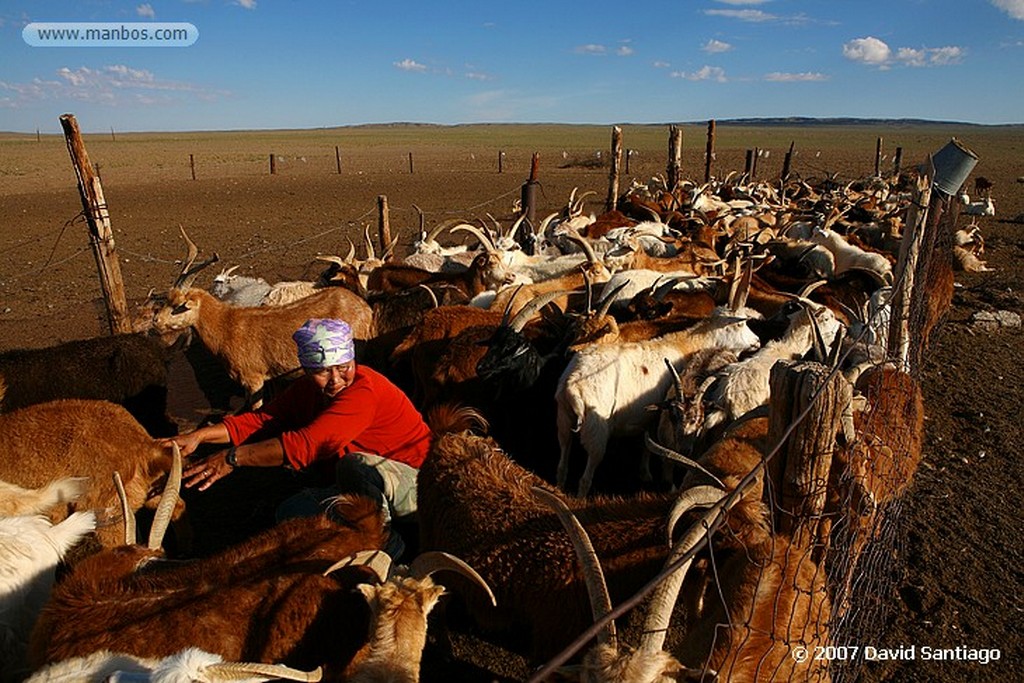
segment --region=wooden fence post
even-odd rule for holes
[[[271,153],[269,156],[269,160],[270,174],[275,176],[276,172],[276,161],[275,154]]]
[[[380,252],[383,256],[391,242],[391,237],[388,201],[386,195],[378,195],[378,237],[380,245]]]
[[[191,178],[194,182],[196,179],[196,171],[195,167],[194,154],[189,154],[190,164]]]
[[[498,173],[503,173],[503,160],[505,156],[505,151],[499,151],[497,157]]]
[[[335,148],[336,156],[336,164],[337,174],[342,174],[342,169],[340,153],[340,148],[336,144]]]
[[[767,475],[775,495],[775,526],[777,533],[790,535],[797,547],[827,548],[831,524],[823,517],[833,456],[839,432],[843,429],[844,415],[852,415],[853,387],[839,372],[831,375],[829,368],[819,363],[781,360],[773,366],[770,373],[769,444],[777,444],[792,423],[807,409],[807,413],[768,463]]]
[[[893,165],[893,175],[898,177],[901,170],[901,166],[903,150],[902,147],[897,147],[895,151]]]
[[[713,161],[715,153],[715,145],[716,123],[713,119],[708,121],[707,132],[707,137],[705,159],[705,164],[704,183],[709,182],[711,177]]]
[[[752,176],[753,164],[753,160],[754,150],[748,148],[745,153],[745,162],[744,173],[749,180]]]
[[[529,178],[523,185],[521,189],[521,200],[522,212],[526,219],[530,223],[531,229],[535,225],[536,207],[536,191],[538,186],[539,156],[539,152],[534,152],[531,159],[531,168]]]
[[[99,178],[95,174],[74,116],[69,113],[59,117],[78,183],[78,187],[90,235],[90,242],[97,265],[101,287],[108,314],[108,324],[111,334],[132,332],[121,273],[114,243],[108,210]]]
[[[879,136],[876,142],[876,147],[874,169],[874,176],[879,178],[880,174],[881,164],[882,148],[883,138]]]
[[[787,152],[784,157],[782,172],[780,177],[783,182],[787,181],[790,174],[792,158],[794,150],[795,141],[792,141]]]
[[[414,171],[413,153],[409,151],[408,156],[409,173],[413,175]]]
[[[617,201],[620,169],[623,153],[622,129],[618,126],[614,126],[612,130],[611,157],[608,194],[606,200],[605,210],[610,211],[615,208]]]
[[[675,125],[671,125],[669,131],[667,174],[668,190],[673,192],[682,179],[681,176],[681,160],[682,154],[683,132],[681,128]]]

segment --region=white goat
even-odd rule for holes
[[[781,338],[770,341],[748,358],[729,365],[716,373],[714,381],[709,384],[702,398],[706,408],[702,431],[705,435],[720,425],[727,424],[748,412],[766,403],[770,396],[770,372],[773,365],[779,360],[799,358],[813,348],[819,333],[827,354],[842,326],[829,308],[803,300],[800,309],[791,316],[789,326]]]
[[[304,672],[281,665],[258,663],[242,663],[224,662],[220,656],[195,648],[189,648],[164,658],[146,658],[102,650],[85,657],[77,657],[49,665],[36,672],[26,683],[213,683],[218,682],[253,683],[278,679],[313,682],[321,680],[321,671]]]
[[[995,216],[995,211],[994,202],[990,196],[983,199],[975,201],[971,201],[969,195],[964,193],[960,195],[960,202],[965,206],[960,212],[966,215],[979,216]]]
[[[271,289],[271,285],[263,278],[240,275],[235,275],[234,271],[240,266],[236,265],[222,270],[214,279],[209,291],[220,300],[233,305],[243,307],[260,306]]]
[[[892,284],[893,278],[891,263],[882,254],[867,251],[849,243],[842,235],[828,228],[814,229],[809,240],[821,245],[831,251],[835,259],[835,275],[837,276],[851,269],[860,269],[876,274],[884,284]]]
[[[557,471],[557,484],[565,487],[574,432],[578,432],[589,459],[578,487],[578,495],[585,496],[591,487],[596,468],[603,458],[610,436],[641,434],[656,415],[645,407],[662,400],[673,380],[665,361],[677,368],[683,367],[696,352],[708,348],[723,348],[739,353],[759,348],[758,338],[746,324],[746,320],[719,312],[690,328],[650,340],[613,345],[599,344],[581,349],[570,360],[559,381],[555,397],[558,405],[557,428],[561,453]]]
[[[88,477],[64,477],[53,481],[37,489],[27,489],[12,483],[0,480],[0,517],[10,517],[24,515],[46,514],[54,507],[77,500],[88,489]]]
[[[54,581],[56,567],[67,552],[87,534],[96,528],[95,514],[91,511],[74,513],[58,525],[54,525],[44,516],[21,516],[0,518],[0,680],[19,680],[27,673],[25,658],[29,636],[39,614],[49,597]]]

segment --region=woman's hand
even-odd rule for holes
[[[182,456],[186,457],[194,453],[203,440],[195,431],[187,434],[181,435],[160,440],[161,445],[169,446],[173,443],[178,445]]]
[[[229,474],[234,468],[226,462],[228,450],[224,449],[201,461],[188,466],[183,472],[184,487],[191,488],[197,486],[199,491],[204,491],[217,481]]]

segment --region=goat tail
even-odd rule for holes
[[[439,436],[447,433],[459,432],[468,430],[486,433],[489,428],[489,423],[480,411],[472,407],[454,403],[443,403],[433,407],[428,411],[427,420],[428,425],[435,436]]]

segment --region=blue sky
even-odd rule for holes
[[[260,0],[37,1],[5,0],[0,4],[0,130],[57,132],[60,113],[75,113],[85,131],[305,128],[400,121],[448,124],[484,122],[653,123],[778,116],[918,118],[986,123],[1024,123],[1024,0],[715,0],[618,2],[502,1],[407,2],[402,0],[315,2]],[[199,38],[191,47],[30,47],[21,32],[33,22],[187,22],[198,28]]]

